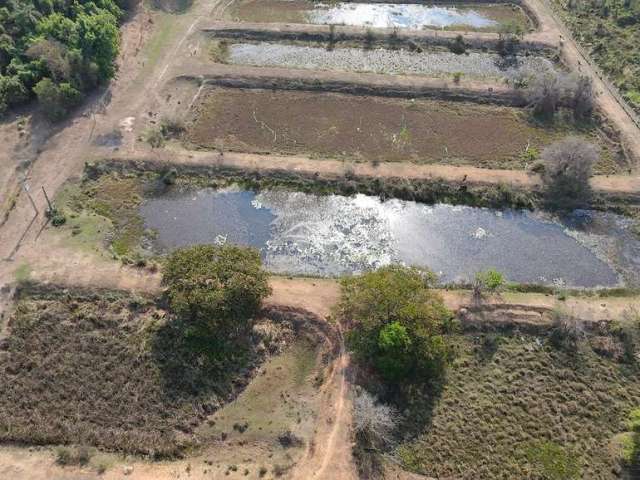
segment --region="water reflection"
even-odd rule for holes
[[[196,243],[230,242],[253,246],[261,249],[266,266],[274,272],[331,276],[371,269],[394,262],[427,266],[440,274],[443,281],[467,281],[479,270],[492,267],[504,272],[510,280],[585,287],[616,285],[622,272],[627,279],[635,279],[639,270],[640,242],[627,232],[619,216],[589,213],[590,222],[576,221],[577,216],[563,223],[533,213],[508,210],[504,211],[438,204],[433,206],[397,200],[383,202],[377,198],[361,195],[346,197],[336,195],[319,196],[287,191],[268,191],[257,193],[242,191],[218,191],[207,189],[194,192],[177,193],[147,200],[140,209],[147,227],[158,230],[157,245],[163,250]]]

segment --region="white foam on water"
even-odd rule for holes
[[[394,4],[340,3],[335,6],[321,4],[308,13],[308,19],[311,23],[320,24],[331,24],[357,26],[368,26],[376,28],[390,28],[394,27],[416,29],[427,27],[443,28],[455,25],[482,28],[495,26],[499,23],[473,10],[462,10],[452,7],[427,6],[416,4]]]

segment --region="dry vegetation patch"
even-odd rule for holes
[[[296,330],[308,320],[304,314],[280,314],[275,310],[265,311],[265,317],[258,321],[246,346],[239,346],[218,356],[205,355],[193,345],[187,345],[182,329],[152,300],[116,292],[79,292],[31,286],[21,292],[15,310],[10,320],[11,334],[0,346],[0,383],[4,386],[0,394],[0,440],[32,444],[82,444],[127,452],[163,456],[182,454],[185,448],[198,442],[195,427],[210,414],[239,393],[251,379],[256,366],[270,355],[277,354],[291,341]]]
[[[569,133],[579,133],[602,145],[602,169],[615,171],[614,150],[599,140],[601,132],[591,127],[574,125],[564,117],[550,123],[540,123],[532,120],[526,110],[516,108],[424,99],[399,99],[331,93],[229,89],[211,89],[196,106],[193,121],[187,126],[186,143],[202,148],[265,153],[303,154],[360,161],[413,161],[419,163],[467,164],[492,168],[521,168],[532,165],[540,149],[554,140]]]
[[[577,478],[548,476],[541,473],[541,465],[549,460],[560,462],[568,471],[579,470],[580,478],[601,479],[616,478],[621,469],[618,460],[607,451],[607,446],[618,433],[625,431],[626,416],[640,403],[640,382],[636,365],[623,363],[597,354],[585,344],[573,354],[551,347],[543,338],[527,335],[489,335],[459,336],[455,339],[460,355],[451,369],[446,384],[422,433],[399,448],[400,457],[411,470],[441,478],[479,479],[544,478]]]

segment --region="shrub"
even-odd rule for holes
[[[459,84],[461,80],[462,76],[462,73],[460,72],[455,72],[453,75],[453,80],[455,84]]]
[[[514,87],[523,89],[524,97],[529,106],[533,109],[534,114],[547,119],[552,118],[562,104],[572,110],[575,120],[583,120],[589,118],[593,111],[593,90],[591,80],[587,77],[550,70],[541,70],[521,69],[509,80]]]
[[[631,435],[628,444],[625,446],[624,459],[628,466],[635,469],[640,468],[640,408],[636,408],[630,412],[627,422],[627,428]]]
[[[153,148],[161,148],[165,143],[165,138],[161,130],[161,129],[152,128],[147,131],[145,135],[145,139],[148,144]]]
[[[398,414],[394,408],[377,402],[371,394],[364,390],[359,389],[354,398],[353,407],[353,425],[356,443],[354,450],[354,455],[361,478],[366,478],[370,479],[383,478],[383,467],[378,452],[391,444],[393,440],[392,436],[398,422]]]
[[[165,139],[170,138],[179,137],[186,129],[184,122],[181,118],[175,117],[163,117],[160,123],[160,131]]]
[[[163,282],[167,287],[167,294],[172,310],[189,323],[199,332],[218,337],[237,334],[244,331],[251,326],[253,316],[258,312],[262,301],[270,292],[267,275],[262,266],[259,252],[254,249],[235,246],[200,245],[176,250],[168,257],[163,276]]]
[[[578,343],[585,335],[584,325],[581,320],[568,314],[564,311],[560,309],[556,309],[553,313],[553,324],[550,335],[551,343],[558,348],[573,352],[577,350]]]
[[[376,402],[375,398],[365,390],[359,388],[359,392],[355,396],[353,404],[353,413],[354,431],[357,438],[365,443],[370,448],[382,448],[388,445],[392,442],[392,434],[398,422],[398,413],[393,407]]]
[[[599,153],[595,146],[578,137],[567,137],[548,146],[541,152],[541,158],[545,165],[543,180],[545,195],[549,204],[555,208],[572,209],[585,204],[591,199],[592,193],[589,181],[593,166],[599,160]]]
[[[463,35],[457,35],[455,39],[449,46],[450,51],[455,54],[462,54],[466,53],[466,47],[467,47],[462,36]]]
[[[452,353],[443,336],[451,327],[452,314],[445,306],[441,297],[431,289],[437,280],[432,272],[398,266],[387,266],[376,271],[341,280],[341,298],[338,306],[339,314],[349,328],[347,339],[356,360],[374,368],[389,382],[396,383],[409,379],[417,379],[427,382],[441,378]]]
[[[503,274],[494,269],[490,269],[476,273],[472,287],[473,296],[475,300],[480,300],[485,293],[486,292],[495,293],[502,289],[506,282]]]
[[[56,450],[56,461],[59,465],[68,466],[74,465],[83,466],[88,464],[92,456],[89,448],[83,446],[75,448],[61,447]]]
[[[38,100],[42,106],[45,114],[50,120],[57,121],[62,119],[67,116],[70,111],[81,103],[82,99],[82,94],[69,83],[62,83],[58,85],[48,78],[43,78],[34,88],[34,92],[36,93]]]

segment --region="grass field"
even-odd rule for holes
[[[640,382],[638,367],[598,355],[587,343],[573,356],[548,345],[545,339],[527,335],[508,335],[493,337],[490,343],[485,336],[459,335],[455,340],[459,354],[440,398],[437,402],[427,427],[413,440],[401,445],[398,450],[400,458],[410,470],[439,478],[476,479],[510,479],[521,478],[568,480],[572,478],[597,479],[614,479],[621,470],[614,444],[616,436],[625,431],[625,422],[630,411],[640,405]],[[569,467],[561,476],[553,476],[543,465],[549,460]]]

